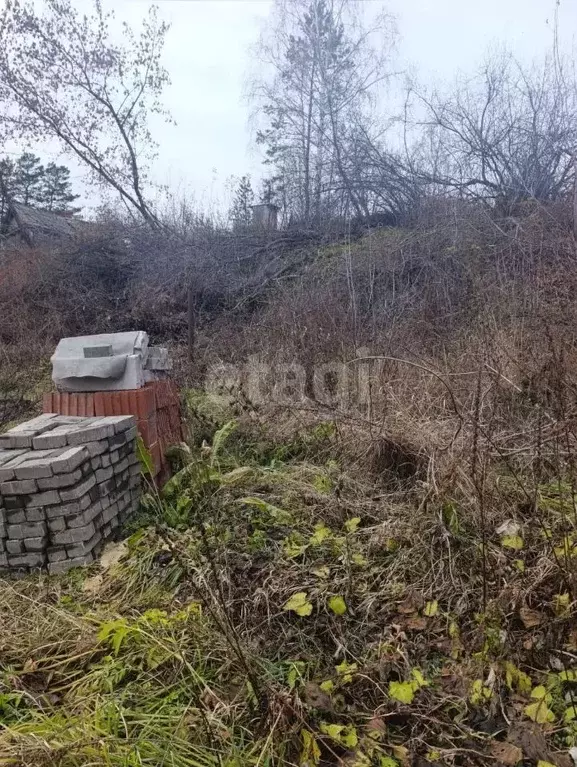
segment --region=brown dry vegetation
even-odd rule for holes
[[[284,235],[267,244],[207,230],[157,241],[134,231],[128,244],[106,238],[100,249],[48,254],[24,280],[8,275],[13,302],[0,301],[15,321],[0,328],[5,354],[15,354],[32,335],[48,348],[60,334],[143,326],[174,347],[192,442],[173,456],[181,471],[163,492],[151,491],[123,562],[102,572],[13,584],[2,591],[2,752],[9,764],[346,765],[535,765],[539,762],[571,767],[570,748],[577,745],[574,696],[577,667],[577,509],[575,250],[568,209],[527,206],[517,217],[496,221],[478,209],[458,207],[428,217],[412,230],[385,229],[330,243],[311,235]],[[243,361],[250,354],[272,363],[297,360],[307,368],[331,360],[371,367],[371,396],[364,406],[307,399],[290,405],[251,403],[244,386],[218,397],[193,390],[210,364]],[[194,368],[186,365],[186,283],[196,286],[198,343]]]

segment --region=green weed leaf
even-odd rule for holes
[[[332,612],[339,616],[344,614],[348,610],[344,598],[341,596],[337,595],[329,598],[328,601],[328,605]]]
[[[555,716],[548,706],[552,699],[551,695],[544,686],[537,686],[531,691],[531,697],[536,701],[528,705],[524,708],[525,715],[533,721],[539,724],[551,723],[555,721]]]
[[[358,736],[355,728],[351,725],[330,724],[322,722],[320,725],[320,730],[332,739],[346,747],[351,749],[356,747],[358,744]]]
[[[524,545],[524,540],[518,535],[506,535],[501,538],[501,545],[505,548],[511,549],[517,551],[523,549]]]
[[[414,690],[413,685],[409,682],[397,682],[393,681],[389,683],[389,696],[395,700],[405,704],[409,704],[412,703],[414,696]]]
[[[343,661],[342,663],[336,666],[336,670],[340,677],[343,684],[351,683],[353,676],[353,674],[357,672],[358,668],[357,663],[348,663],[347,661]]]
[[[352,533],[356,532],[361,521],[361,518],[355,517],[346,521],[344,525],[345,528],[348,533]]]
[[[233,419],[224,424],[221,428],[217,430],[213,438],[210,456],[210,466],[214,465],[223,448],[225,443],[229,437],[235,430],[238,426],[237,422]]]
[[[311,615],[313,608],[312,603],[307,600],[307,592],[296,592],[284,605],[282,610],[295,612],[299,616],[303,617]]]
[[[307,730],[301,730],[302,745],[302,749],[299,763],[300,767],[315,767],[320,763],[321,752],[319,747],[313,734]]]
[[[142,473],[150,478],[154,478],[155,474],[155,470],[154,461],[152,455],[145,445],[144,441],[139,434],[136,441],[136,454],[140,464]]]
[[[310,537],[310,544],[314,546],[321,545],[326,539],[331,537],[332,533],[330,529],[323,523],[317,523],[315,526],[315,530],[314,534]]]

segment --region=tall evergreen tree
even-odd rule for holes
[[[288,215],[306,223],[317,223],[326,216],[352,214],[366,217],[368,210],[355,178],[352,160],[356,136],[364,130],[371,90],[387,76],[383,63],[387,48],[377,55],[369,45],[370,33],[390,35],[390,22],[386,18],[380,19],[372,30],[362,29],[355,17],[355,3],[351,0],[276,0],[279,21],[262,45],[262,57],[272,67],[273,77],[269,80],[267,74],[255,84],[254,94],[266,119],[257,134],[257,140],[265,149],[265,161],[282,180],[280,185],[289,206]]]
[[[25,152],[14,162],[8,158],[0,159],[0,220],[4,217],[10,200],[42,209],[59,213],[68,212],[77,212],[79,208],[73,208],[72,203],[80,196],[73,193],[70,178],[70,170],[65,166],[59,166],[53,163],[43,166],[39,157],[29,152]]]
[[[47,210],[58,212],[75,212],[79,210],[70,206],[80,196],[72,193],[70,179],[70,170],[65,166],[58,166],[54,163],[49,163],[45,169],[42,180],[42,196],[41,207]]]
[[[19,201],[25,204],[40,207],[42,203],[42,181],[45,170],[39,158],[30,152],[24,152],[17,160],[15,166],[13,184],[11,192],[14,199]]]
[[[254,194],[249,175],[244,175],[239,181],[229,215],[235,227],[249,227],[252,221],[252,211],[251,207],[254,203]]]

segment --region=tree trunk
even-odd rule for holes
[[[574,157],[574,169],[575,173],[574,186],[573,213],[573,229],[575,238],[577,241],[577,154]]]
[[[310,168],[311,140],[313,116],[314,100],[314,82],[316,66],[316,62],[313,58],[311,72],[309,90],[308,106],[306,130],[304,160],[304,194],[305,206],[304,217],[307,224],[310,222],[310,190],[311,186],[310,179]]]
[[[194,361],[194,356],[196,336],[196,314],[194,292],[192,285],[190,284],[188,288],[187,296],[188,324],[188,354],[189,364],[192,365]]]

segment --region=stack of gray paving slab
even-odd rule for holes
[[[45,414],[18,426],[0,436],[0,570],[20,572],[48,567],[49,572],[58,573],[92,562],[99,554],[104,543],[138,506],[140,498],[140,470],[136,452],[137,429],[133,416],[120,416],[92,418]]]

